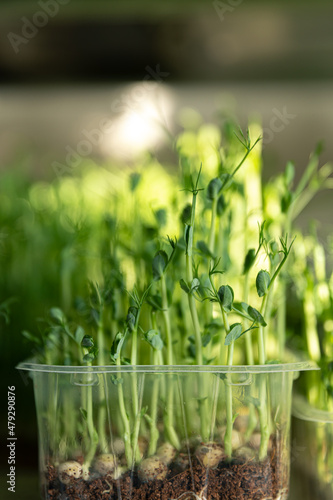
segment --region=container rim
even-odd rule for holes
[[[313,422],[325,424],[326,423],[333,423],[333,412],[328,411],[317,408],[309,403],[305,397],[298,394],[293,394],[292,415],[300,420]]]
[[[33,372],[58,373],[68,374],[83,373],[117,373],[121,372],[126,373],[203,373],[241,373],[261,374],[293,372],[316,370],[321,370],[314,361],[300,361],[292,363],[271,364],[263,365],[235,365],[231,366],[213,365],[208,366],[204,365],[123,365],[119,367],[114,365],[98,366],[80,366],[52,365],[42,364],[33,359],[19,363],[15,369]]]

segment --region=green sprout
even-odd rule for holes
[[[82,474],[76,461],[72,476],[87,478],[108,466],[111,479],[116,480],[128,469],[144,482],[167,477],[167,465],[173,462],[182,468],[185,451],[191,450],[204,468],[216,467],[222,459],[267,459],[278,418],[272,414],[273,398],[265,375],[259,374],[256,386],[242,388],[247,413],[239,416],[232,369],[237,364],[264,366],[277,358],[283,362],[295,337],[289,339],[287,329],[289,289],[296,289],[303,316],[305,338],[298,341],[314,360],[324,359],[322,380],[327,408],[332,408],[332,326],[333,284],[317,238],[313,236],[311,245],[295,228],[296,218],[316,193],[330,185],[331,166],[319,167],[319,148],[313,154],[301,180],[295,185],[295,167],[290,161],[282,174],[262,187],[259,169],[260,137],[253,141],[249,129],[244,133],[227,123],[229,130],[218,145],[202,145],[194,132],[176,141],[182,171],[177,178],[176,168],[166,170],[150,155],[140,170],[118,172],[112,167],[102,173],[88,168],[72,182],[62,179],[47,188],[47,197],[32,188],[20,218],[13,208],[9,215],[16,231],[4,241],[3,268],[9,274],[0,278],[8,297],[23,278],[29,284],[32,299],[22,303],[28,311],[43,293],[30,274],[32,264],[36,269],[41,259],[41,273],[45,278],[45,308],[50,310],[46,320],[39,320],[39,334],[29,333],[29,323],[23,337],[32,345],[39,361],[50,365],[85,366],[86,371],[75,386],[81,404],[77,413],[68,388],[58,418],[54,418],[61,398],[50,381],[48,410],[45,414],[51,434],[63,436],[58,450],[55,437],[51,438],[50,451],[60,463],[59,472],[72,459],[73,449],[83,458]],[[182,365],[195,372],[197,366],[209,368],[204,376],[183,381],[173,368]],[[249,202],[247,168],[252,168],[251,177],[262,190],[258,195],[258,208]],[[29,262],[18,250],[21,242],[16,233],[22,230],[27,236]],[[93,367],[113,365],[113,374],[99,372],[94,387]],[[245,422],[241,432],[242,446],[234,447],[236,428],[242,418]],[[9,301],[0,304],[0,319],[8,322]],[[91,180],[96,181],[101,196],[91,200]],[[312,379],[308,393],[314,398],[319,396]],[[250,448],[254,434],[259,440],[258,446]],[[213,374],[213,389],[209,384],[210,369]],[[154,366],[145,376],[145,364]],[[314,302],[320,306],[320,315],[313,307]],[[21,256],[20,262],[13,260],[16,252]],[[294,287],[286,286],[293,279]]]

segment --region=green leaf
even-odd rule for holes
[[[193,245],[193,227],[189,225],[186,225],[185,227],[184,236],[185,242],[186,254],[188,254],[189,247],[191,249]]]
[[[116,386],[123,384],[123,378],[119,376],[113,375],[112,374],[110,378],[112,383]]]
[[[179,283],[182,289],[183,290],[188,294],[190,291],[190,289],[184,279],[180,279]]]
[[[258,274],[256,280],[256,284],[257,292],[259,297],[263,297],[267,292],[270,284],[270,276],[268,272],[264,270],[261,270]]]
[[[200,286],[200,280],[198,278],[194,278],[191,283],[191,287],[190,292],[192,293],[196,291],[197,291]]]
[[[123,334],[124,333],[118,332],[115,337],[112,344],[110,354],[111,359],[113,362],[117,362],[116,361],[120,355],[123,344],[125,339],[125,335]]]
[[[167,237],[168,241],[173,250],[175,250],[177,246],[177,238],[174,239],[168,236]]]
[[[211,333],[207,332],[209,333],[205,333],[202,337],[202,346],[205,347],[209,344],[212,338],[212,337]]]
[[[29,341],[39,345],[41,344],[41,340],[37,337],[33,335],[29,332],[25,330],[23,332],[22,330],[22,335]]]
[[[220,179],[222,183],[222,189],[226,188],[233,180],[231,175],[227,173],[224,173],[220,175]]]
[[[191,221],[192,210],[192,206],[191,204],[187,204],[183,210],[182,214],[181,215],[181,220],[184,224],[189,225]]]
[[[265,327],[267,324],[265,321],[265,320],[259,311],[251,306],[248,306],[248,310],[247,311],[249,315],[256,323],[261,325]]]
[[[130,306],[132,307],[129,307],[128,312],[126,319],[126,323],[128,328],[131,332],[135,329],[136,320],[138,312],[138,308],[134,306]]]
[[[219,259],[216,259],[211,267],[210,266],[209,275],[211,276],[215,274],[224,274],[224,271],[218,269],[218,268],[221,258],[217,258]]]
[[[228,285],[224,285],[219,288],[217,294],[220,302],[223,308],[226,312],[230,312],[231,311],[234,298],[234,293],[232,288]]]
[[[293,196],[292,192],[288,191],[282,196],[281,201],[281,211],[284,213],[286,213],[291,205],[293,200]]]
[[[225,339],[225,343],[224,344],[228,346],[229,345],[237,340],[242,334],[242,326],[240,323],[236,323],[232,325],[231,324],[230,331],[226,337]]]
[[[164,346],[163,340],[162,339],[160,334],[161,333],[156,330],[152,329],[144,333],[144,337],[147,342],[156,350],[161,350]]]
[[[162,277],[167,266],[169,260],[168,256],[166,252],[162,250],[159,250],[155,255],[153,259],[152,266],[153,274],[153,278],[156,282],[157,281]]]
[[[84,329],[80,326],[78,326],[75,332],[75,341],[80,345],[83,339],[85,334]]]
[[[250,270],[254,263],[256,259],[256,250],[252,248],[250,249],[249,249],[246,255],[244,262],[243,274],[247,274]]]
[[[61,325],[65,323],[66,322],[66,318],[63,312],[60,308],[51,308],[49,312],[50,317],[56,322]]]
[[[159,310],[159,311],[163,310],[162,305],[162,299],[160,295],[156,294],[152,296],[149,296],[147,299],[147,303],[151,306],[154,311]]]
[[[141,174],[137,172],[132,172],[130,176],[130,188],[132,192],[134,192],[138,186],[141,179]]]
[[[221,194],[218,199],[217,204],[217,214],[220,218],[222,216],[226,208],[226,204],[225,199],[223,195],[224,194]]]
[[[212,200],[216,198],[222,188],[223,185],[221,179],[217,177],[211,180],[207,188],[207,198],[210,200]]]
[[[167,213],[165,209],[159,209],[154,214],[159,226],[162,227],[163,227],[166,225],[167,221]]]
[[[81,406],[80,411],[80,412],[84,420],[87,421],[87,411],[83,408]]]
[[[284,179],[287,189],[290,189],[294,179],[295,175],[295,167],[293,162],[289,161],[288,160],[284,174]]]
[[[146,416],[144,415],[146,414],[148,410],[148,406],[143,407],[140,411],[139,414],[140,417]]]
[[[210,250],[207,245],[204,241],[198,241],[197,243],[197,247],[201,253],[205,256],[210,258],[214,258],[214,256]]]
[[[93,353],[90,352],[85,355],[84,354],[83,361],[86,362],[90,362],[94,361],[95,357],[94,353]]]
[[[87,335],[85,335],[82,340],[81,342],[81,346],[85,348],[90,348],[94,346],[93,338],[91,336]]]

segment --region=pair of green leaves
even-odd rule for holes
[[[235,323],[230,326],[230,330],[227,336],[226,336],[224,344],[227,346],[231,344],[237,340],[242,336],[249,331],[257,328],[258,327],[253,325],[247,329],[243,331],[242,330],[242,324],[240,323]]]
[[[90,362],[94,361],[97,357],[98,353],[98,349],[95,345],[92,337],[88,335],[84,335],[81,342],[81,347],[88,350],[88,352],[84,355],[83,360],[85,362]],[[81,330],[80,332],[80,336],[82,334]]]
[[[156,281],[160,280],[166,270],[167,267],[169,262],[169,258],[166,252],[162,250],[159,250],[155,255],[152,262],[153,279]]]
[[[183,279],[182,278],[179,282],[182,289],[188,294],[192,294],[198,290],[200,286],[200,281],[198,278],[194,278],[191,283],[185,283],[187,282]]]
[[[260,312],[256,309],[248,304],[244,302],[240,302],[242,303],[235,303],[233,307],[233,311],[245,317],[246,319],[251,320],[258,325],[265,326],[263,327],[267,326],[267,324],[264,318]]]
[[[252,329],[257,328],[254,324],[259,324],[266,327],[266,323],[263,317],[259,311],[251,306],[244,303],[242,303],[242,307],[248,316],[253,321],[253,325],[245,331],[242,331],[242,323],[235,323],[231,325],[230,330],[226,337],[225,341],[225,345],[229,345],[234,342],[239,338]],[[237,311],[233,305],[234,297],[234,293],[232,288],[228,285],[224,285],[219,288],[217,294],[218,298],[221,305],[223,309],[226,313],[230,313],[233,309],[236,313]]]
[[[207,198],[211,201],[215,200],[218,197],[216,210],[219,217],[224,213],[226,207],[226,203],[223,194],[220,194],[223,189],[226,185],[229,180],[229,174],[222,174],[221,178],[217,177],[211,180],[207,188]]]
[[[155,255],[152,262],[152,266],[153,278],[155,282],[161,279],[163,275],[166,271],[170,263],[173,258],[177,248],[177,239],[173,239],[168,236],[168,241],[172,249],[170,257],[168,255],[164,250],[159,250]]]
[[[84,361],[92,361],[97,353],[97,349],[94,345],[93,337],[86,335],[82,326],[78,325],[74,333],[71,332],[69,326],[68,326],[66,317],[63,311],[57,307],[52,307],[49,313],[52,320],[55,324],[54,329],[59,329],[63,332],[74,341],[77,345],[90,350],[91,357],[87,355],[84,357]],[[87,360],[85,358],[88,356]]]
[[[127,313],[126,322],[128,328],[130,332],[133,332],[135,330],[138,313],[138,307],[134,306],[130,306]]]
[[[110,353],[111,361],[116,364],[117,361],[121,354],[121,350],[123,346],[125,340],[125,336],[122,332],[118,332],[115,337],[112,344]]]

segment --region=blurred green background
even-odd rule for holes
[[[91,138],[85,161],[93,160],[102,168],[121,168],[125,164],[141,163],[146,151],[161,161],[173,162],[169,141],[185,122],[198,119],[195,109],[205,120],[218,122],[223,113],[237,117],[243,126],[249,117],[260,120],[265,130],[263,152],[266,178],[283,169],[288,158],[295,160],[299,178],[312,150],[320,139],[324,142],[323,162],[333,158],[333,5],[331,1],[300,0],[268,1],[261,0],[191,1],[81,1],[77,0],[1,1],[0,8],[0,194],[2,198],[0,221],[0,302],[13,295],[17,300],[11,307],[11,322],[8,326],[1,319],[1,387],[4,401],[8,384],[17,386],[17,499],[37,499],[37,451],[32,386],[13,369],[17,362],[30,355],[30,346],[21,339],[21,330],[34,328],[36,316],[41,316],[59,297],[61,257],[60,248],[65,248],[70,238],[70,231],[39,219],[44,228],[39,242],[23,231],[29,211],[25,205],[32,182],[55,180],[61,166],[79,172],[84,162],[74,156],[84,139]],[[305,228],[312,217],[320,219],[319,233],[323,236],[332,231],[331,211],[332,195],[324,193],[313,201],[305,211],[300,222]],[[12,269],[12,282],[6,282],[3,266],[20,258],[22,264]],[[96,136],[101,120],[111,120],[114,126],[111,132]],[[4,446],[1,451],[1,476],[5,478],[7,453]],[[6,409],[1,412],[1,435],[6,436]],[[51,240],[55,252],[45,255],[45,242]],[[35,242],[33,262],[24,257],[29,255],[31,241]],[[4,483],[2,498],[8,493]],[[53,280],[54,289],[46,285]]]

